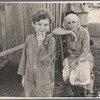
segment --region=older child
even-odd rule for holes
[[[23,76],[22,80],[22,84],[24,88],[25,92],[25,96],[43,97],[49,97],[53,95],[54,83],[54,57],[55,39],[49,34],[50,25],[52,22],[52,17],[49,11],[42,9],[40,9],[35,12],[34,13],[32,17],[32,25],[35,29],[35,32],[32,34],[28,36],[27,36],[25,44],[22,55],[21,60],[19,65],[18,74],[22,75]]]

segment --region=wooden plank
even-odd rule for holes
[[[52,8],[53,10],[52,11],[54,18],[54,23],[52,25],[53,29],[57,28],[56,27],[56,3],[53,3]],[[58,50],[57,47],[58,49],[57,44],[57,36],[55,36],[56,44],[56,51]]]
[[[24,43],[24,26],[23,13],[23,4],[21,3],[17,3],[12,5],[13,13],[13,23],[12,23],[15,29],[14,30],[14,34],[15,38],[14,36],[16,42],[15,46],[17,46],[23,43]],[[22,50],[20,50],[15,52],[14,51],[13,56],[16,56],[15,61],[18,62],[19,62],[22,54]],[[16,12],[16,13],[15,14],[15,12]],[[16,23],[16,24],[15,25],[15,23]]]
[[[49,6],[50,11],[52,14],[52,3],[50,3]],[[50,29],[52,32],[52,25],[51,23]]]
[[[3,46],[2,41],[2,33],[1,29],[2,25],[1,21],[2,11],[0,11],[0,53],[2,50],[2,44]]]
[[[60,19],[59,17],[60,22],[59,26],[60,25],[61,28],[62,24],[62,4],[59,4],[60,8],[59,6],[59,13]]]
[[[12,48],[13,46],[12,47],[13,43],[14,42],[16,42],[11,40],[13,40],[13,36],[15,35],[11,34],[12,29],[11,31],[12,27],[11,29],[12,17],[12,15],[11,17],[12,13],[11,4],[9,2],[9,4],[5,6],[6,16],[6,30],[7,34],[6,35],[7,42],[6,47],[7,45],[6,49]],[[13,58],[13,54],[10,54],[7,56],[9,60],[12,60]]]
[[[59,10],[59,3],[56,3],[55,6],[55,26],[56,28],[61,26],[59,25],[60,23]],[[61,52],[61,45],[60,42],[61,44],[60,40],[60,36],[56,36],[56,51],[60,50],[60,54]]]
[[[29,3],[25,3],[21,4],[23,3],[18,4],[14,3],[15,4],[10,4],[6,6],[6,22],[7,38],[6,36],[7,40],[6,39],[7,43],[7,46],[6,44],[7,48],[5,49],[9,49],[18,45],[22,43],[23,43],[26,38],[27,35],[33,33],[33,29],[34,30],[31,24],[31,20],[32,22],[31,18],[33,13],[36,9],[37,8],[42,7],[46,7],[46,4]],[[61,8],[60,7],[59,3],[55,4],[56,3],[48,3],[48,9],[50,9],[52,13],[53,14],[55,19],[55,23],[52,24],[52,29],[54,29],[54,28],[59,26],[60,25],[61,27],[61,12],[60,8],[61,9],[63,8],[63,5],[62,8]],[[12,59],[16,60],[19,60],[20,59],[21,51],[19,54],[20,49],[18,52],[14,52],[14,53],[8,55],[9,59],[14,60]],[[59,49],[59,45],[61,44],[59,44],[60,40],[59,42],[59,37],[56,38],[57,44],[57,49]],[[16,55],[16,53],[19,58],[14,58]]]
[[[10,48],[12,48],[16,46],[17,44],[17,38],[18,40],[17,33],[17,27],[19,27],[18,25],[16,28],[16,26],[18,23],[18,21],[16,21],[16,17],[18,16],[16,5],[16,3],[12,4],[11,5],[11,19],[12,17],[11,22],[11,34],[10,32],[11,37],[10,44],[11,44]],[[18,57],[18,52],[15,51],[14,53],[11,53],[12,56],[11,61],[15,62],[16,64]],[[15,9],[16,9],[16,10],[15,11]],[[16,13],[15,14],[15,12],[16,12]],[[19,30],[19,29],[18,28],[18,30]],[[15,43],[12,43],[13,42]],[[9,54],[9,55],[10,55],[11,54]],[[13,60],[12,61],[12,59],[13,59]]]
[[[22,44],[20,45],[15,47],[4,51],[2,52],[0,52],[0,57],[1,57],[14,52],[18,50],[23,48],[24,46],[24,44]]]
[[[30,34],[30,27],[33,27],[31,25],[30,18],[31,20],[30,15],[30,5],[25,3],[24,4],[24,13],[23,11],[24,15],[24,26],[25,30],[24,28],[25,34],[25,40],[27,36],[28,35]]]
[[[5,12],[6,11],[1,11],[1,28],[2,40],[1,38],[2,42],[2,51],[6,50],[6,20],[5,15],[6,17]],[[4,58],[7,58],[7,56],[4,56]],[[1,44],[1,43],[0,42],[0,44]]]
[[[52,3],[52,13],[54,18],[54,22],[52,24],[52,31],[55,27],[55,18],[56,20],[55,15],[55,3]]]
[[[60,41],[61,53],[61,57],[62,63],[64,58],[63,45],[62,36],[60,36]],[[61,21],[62,17],[62,4],[60,4],[60,10],[59,8],[60,13],[59,11],[60,15],[59,13],[60,17],[59,21],[60,20],[59,26],[60,25],[61,28],[62,24],[62,19]]]
[[[58,19],[57,21],[58,17],[58,13],[57,2],[55,5],[56,12],[55,13],[55,18],[56,16],[55,21],[55,26],[57,29],[57,23]]]
[[[47,7],[47,10],[49,10],[49,3],[46,3]]]
[[[13,34],[12,41],[16,40],[15,41],[15,42],[11,48],[17,46],[18,42],[17,41],[19,37],[17,37],[17,29],[18,31],[20,30],[16,28],[21,27],[16,24],[18,24],[18,20],[16,19],[17,17],[18,15],[19,17],[16,5],[16,3],[13,4],[11,4],[11,12],[12,20],[11,25],[11,29],[13,33],[11,34]],[[18,58],[18,52],[16,50],[13,54],[13,52],[11,53],[13,56],[13,62],[17,62]],[[9,53],[8,57],[10,55]],[[15,12],[16,12],[16,13],[15,14]],[[16,20],[17,20],[17,21],[16,22]],[[19,32],[19,34],[20,34],[20,33]],[[22,37],[21,36],[21,38],[22,38]]]
[[[17,30],[19,31],[21,29],[17,29],[17,28],[21,26],[19,25],[18,24],[18,20],[16,21],[17,16],[19,16],[18,13],[16,5],[16,3],[12,3],[8,5],[6,11],[7,11],[6,16],[7,16],[6,21],[7,19],[6,23],[7,21],[7,49],[13,48],[13,47],[17,46],[18,42],[17,41],[19,37],[17,36]],[[15,53],[8,54],[8,59],[9,59],[14,62],[17,62],[18,58],[18,52],[13,52]],[[24,38],[20,37],[22,41],[22,39]],[[18,33],[19,35],[20,33],[18,31]]]
[[[37,8],[38,9],[42,7],[42,4],[38,3],[25,3],[24,6],[24,20],[25,24],[24,22],[25,30],[25,39],[26,37],[26,36],[34,32],[34,28],[32,26],[32,17],[34,10],[35,12]]]
[[[61,3],[61,12],[62,14],[61,19],[61,23],[62,25],[65,15],[65,13],[64,12],[66,7],[64,7],[68,5],[64,3]]]
[[[42,3],[42,8],[46,9],[46,3]]]
[[[60,27],[60,14],[59,10],[60,12],[60,7],[59,3],[56,3],[56,13],[55,11],[56,15],[56,28],[59,27]]]
[[[62,3],[62,7],[63,19],[66,15],[65,12],[69,11],[70,7],[70,4],[68,3]]]

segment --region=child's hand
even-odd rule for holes
[[[23,76],[22,79],[22,86],[24,87],[25,80],[25,76]]]
[[[43,32],[42,34],[38,35],[37,40],[38,38],[38,46],[42,45],[45,38],[45,33]]]

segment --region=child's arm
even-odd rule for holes
[[[22,54],[21,59],[19,65],[18,72],[17,73],[23,76],[25,74],[26,62],[27,56],[26,52],[27,46],[27,41],[29,40],[28,37],[29,39],[29,35],[26,39],[25,43]]]

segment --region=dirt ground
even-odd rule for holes
[[[23,86],[22,88],[21,82],[21,78],[17,73],[18,65],[12,64],[13,63],[8,63],[5,67],[0,70],[0,96],[3,97],[24,97]],[[67,91],[68,93],[66,86],[63,81],[62,78],[61,74],[62,74],[60,70],[62,69],[60,69],[60,65],[59,62],[57,68],[56,66],[55,75],[55,84],[54,95],[52,96],[57,97],[66,97],[67,95]],[[100,82],[99,84],[100,80],[99,82],[100,78],[99,79],[100,75],[100,72],[99,74],[100,69],[99,67],[95,67],[94,70],[95,74],[96,78],[95,76],[94,91],[95,95],[93,96],[96,96],[96,94],[100,89]],[[83,96],[83,94],[80,95],[81,91],[82,93],[82,88],[78,87],[74,87],[74,89],[72,86],[73,91],[77,94],[74,96],[79,97]],[[59,66],[59,71],[58,69]]]
[[[6,65],[4,69],[3,67],[0,71],[0,96],[3,97],[24,97],[24,92],[23,88],[21,84],[21,78],[17,73],[18,66],[17,68],[17,66],[12,64],[8,64],[7,67]],[[66,95],[67,91],[64,91],[65,85],[63,81],[62,80],[61,74],[60,71],[59,72],[56,68],[55,84],[54,95],[52,96],[57,97],[64,97],[68,95]]]

